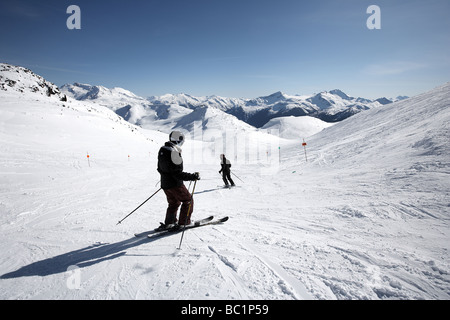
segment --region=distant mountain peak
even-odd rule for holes
[[[278,91],[270,95],[269,96],[269,97],[273,97],[284,98],[287,96],[281,91]]]
[[[389,104],[393,102],[392,101],[384,97],[380,98],[375,100],[377,101],[377,102],[383,105]]]
[[[277,92],[271,94],[271,95],[264,97],[266,98],[281,99],[285,99],[290,98],[285,93],[281,91],[277,91]]]
[[[395,101],[399,101],[404,100],[410,98],[407,96],[397,96],[395,99]]]
[[[348,100],[350,100],[354,99],[350,97],[342,91],[338,89],[335,89],[328,92],[334,95],[336,95],[342,98],[343,99]]]
[[[100,85],[93,85],[87,84],[75,83],[73,84],[66,84],[61,87],[61,91],[71,97],[77,100],[83,101],[88,100],[101,100],[103,105],[114,105],[115,101],[120,103],[120,107],[130,103],[147,101],[147,100],[136,95],[130,91],[119,87],[115,87],[111,89]],[[115,110],[115,108],[111,108]]]

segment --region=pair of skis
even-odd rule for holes
[[[226,217],[219,219],[214,220],[214,216],[210,216],[210,217],[195,221],[195,222],[185,226],[181,226],[178,230],[174,230],[170,228],[161,230],[154,230],[141,233],[136,233],[135,236],[138,237],[143,237],[147,236],[147,237],[151,238],[163,235],[172,234],[178,233],[183,231],[184,230],[192,229],[209,225],[215,225],[220,224],[226,222],[229,218],[230,217]]]

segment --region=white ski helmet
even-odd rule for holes
[[[170,141],[174,143],[179,146],[182,146],[185,140],[184,134],[179,131],[174,131],[172,132],[171,132],[169,137]]]

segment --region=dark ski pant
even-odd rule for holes
[[[184,185],[180,186],[169,189],[164,189],[167,198],[168,206],[165,219],[165,224],[172,224],[177,222],[177,213],[178,209],[181,205],[180,213],[178,223],[181,225],[190,224],[190,220],[193,210],[194,205],[192,196]],[[188,215],[189,206],[191,208]]]
[[[235,185],[233,179],[232,181],[230,173],[232,172],[227,172],[223,171],[222,173],[222,177],[225,184],[226,185],[228,186],[229,184],[228,182],[229,181],[233,187]],[[227,181],[227,178],[229,180]]]

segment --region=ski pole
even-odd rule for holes
[[[191,200],[189,206],[189,207],[186,218],[184,224],[184,226],[182,234],[180,241],[179,248],[178,248],[180,251],[182,242],[183,241],[184,233],[186,229],[186,224],[188,219],[190,215],[191,208],[193,200],[193,196],[194,194],[197,181],[196,179],[194,182],[193,190],[191,196]]]
[[[241,180],[243,179],[240,179],[237,175],[232,172],[231,173],[242,182],[244,183],[245,182]]]
[[[137,210],[149,200],[161,190],[163,188],[161,188],[159,189],[146,200],[130,213],[116,224],[117,225],[124,221],[127,218]]]

